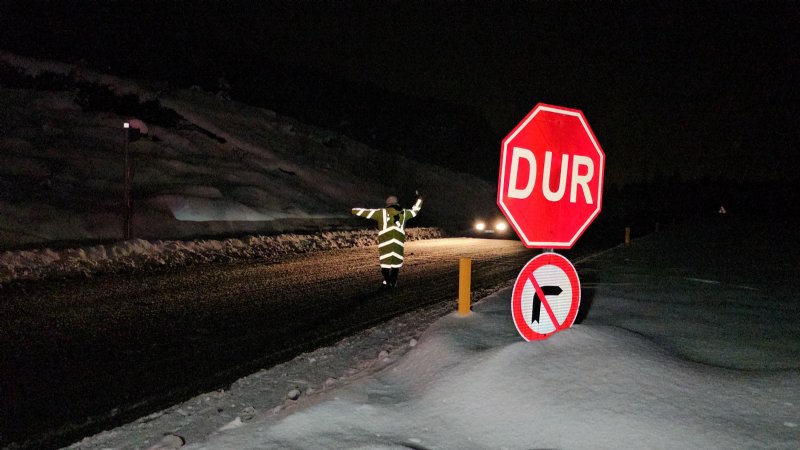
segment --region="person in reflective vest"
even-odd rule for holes
[[[350,211],[355,215],[374,220],[378,223],[379,250],[381,271],[384,279],[383,286],[388,287],[396,287],[400,268],[404,265],[404,248],[406,236],[405,228],[407,221],[415,217],[421,209],[422,199],[417,192],[417,200],[410,209],[405,209],[399,206],[397,196],[391,196],[387,198],[385,207],[376,209],[354,208]]]

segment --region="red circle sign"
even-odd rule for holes
[[[564,256],[554,253],[543,253],[530,260],[523,268],[514,284],[511,302],[512,316],[516,327],[521,336],[527,341],[544,339],[557,332],[572,326],[576,318],[580,303],[580,285],[577,273],[573,265]]]
[[[580,236],[600,212],[605,156],[582,111],[539,103],[502,142],[497,203],[524,244],[530,248],[571,248]]]

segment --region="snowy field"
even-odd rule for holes
[[[389,194],[398,196],[402,205],[410,206],[418,189],[426,198],[423,210],[413,227],[464,225],[487,211],[496,212],[494,183],[406,158],[401,153],[376,150],[333,131],[317,128],[267,110],[232,101],[221,92],[170,88],[164,83],[143,83],[94,72],[75,65],[23,57],[0,50],[0,124],[0,250],[95,245],[123,240],[125,123],[143,123],[148,132],[136,140],[128,138],[133,237],[149,241],[209,239],[357,229],[369,226],[349,213],[352,207],[382,207]]]
[[[800,447],[800,349],[797,256],[765,252],[773,240],[796,238],[796,232],[749,224],[716,222],[667,230],[574,262],[593,305],[585,321],[544,341],[525,343],[518,335],[510,316],[510,287],[475,303],[472,315],[461,317],[452,312],[454,305],[443,305],[410,314],[236,382],[229,389],[208,393],[119,428],[87,438],[69,447],[75,449],[126,448],[175,448],[180,445],[194,449],[333,449],[532,449],[796,449]]]

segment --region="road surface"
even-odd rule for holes
[[[412,309],[435,302],[452,301],[456,307],[459,257],[472,257],[472,292],[489,291],[513,280],[526,262],[538,252],[511,240],[454,238],[407,242],[406,259],[397,288],[387,291],[381,290],[377,247],[345,249],[290,256],[268,261],[188,267],[146,275],[118,274],[85,279],[39,281],[13,284],[0,290],[0,353],[2,432],[0,445],[39,448],[64,446],[94,432],[127,422],[197,394],[228,385],[240,377],[272,365]]]

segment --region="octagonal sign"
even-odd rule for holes
[[[582,111],[539,103],[502,141],[497,203],[501,210],[524,244],[530,248],[571,248],[601,211],[602,191],[605,156]]]

